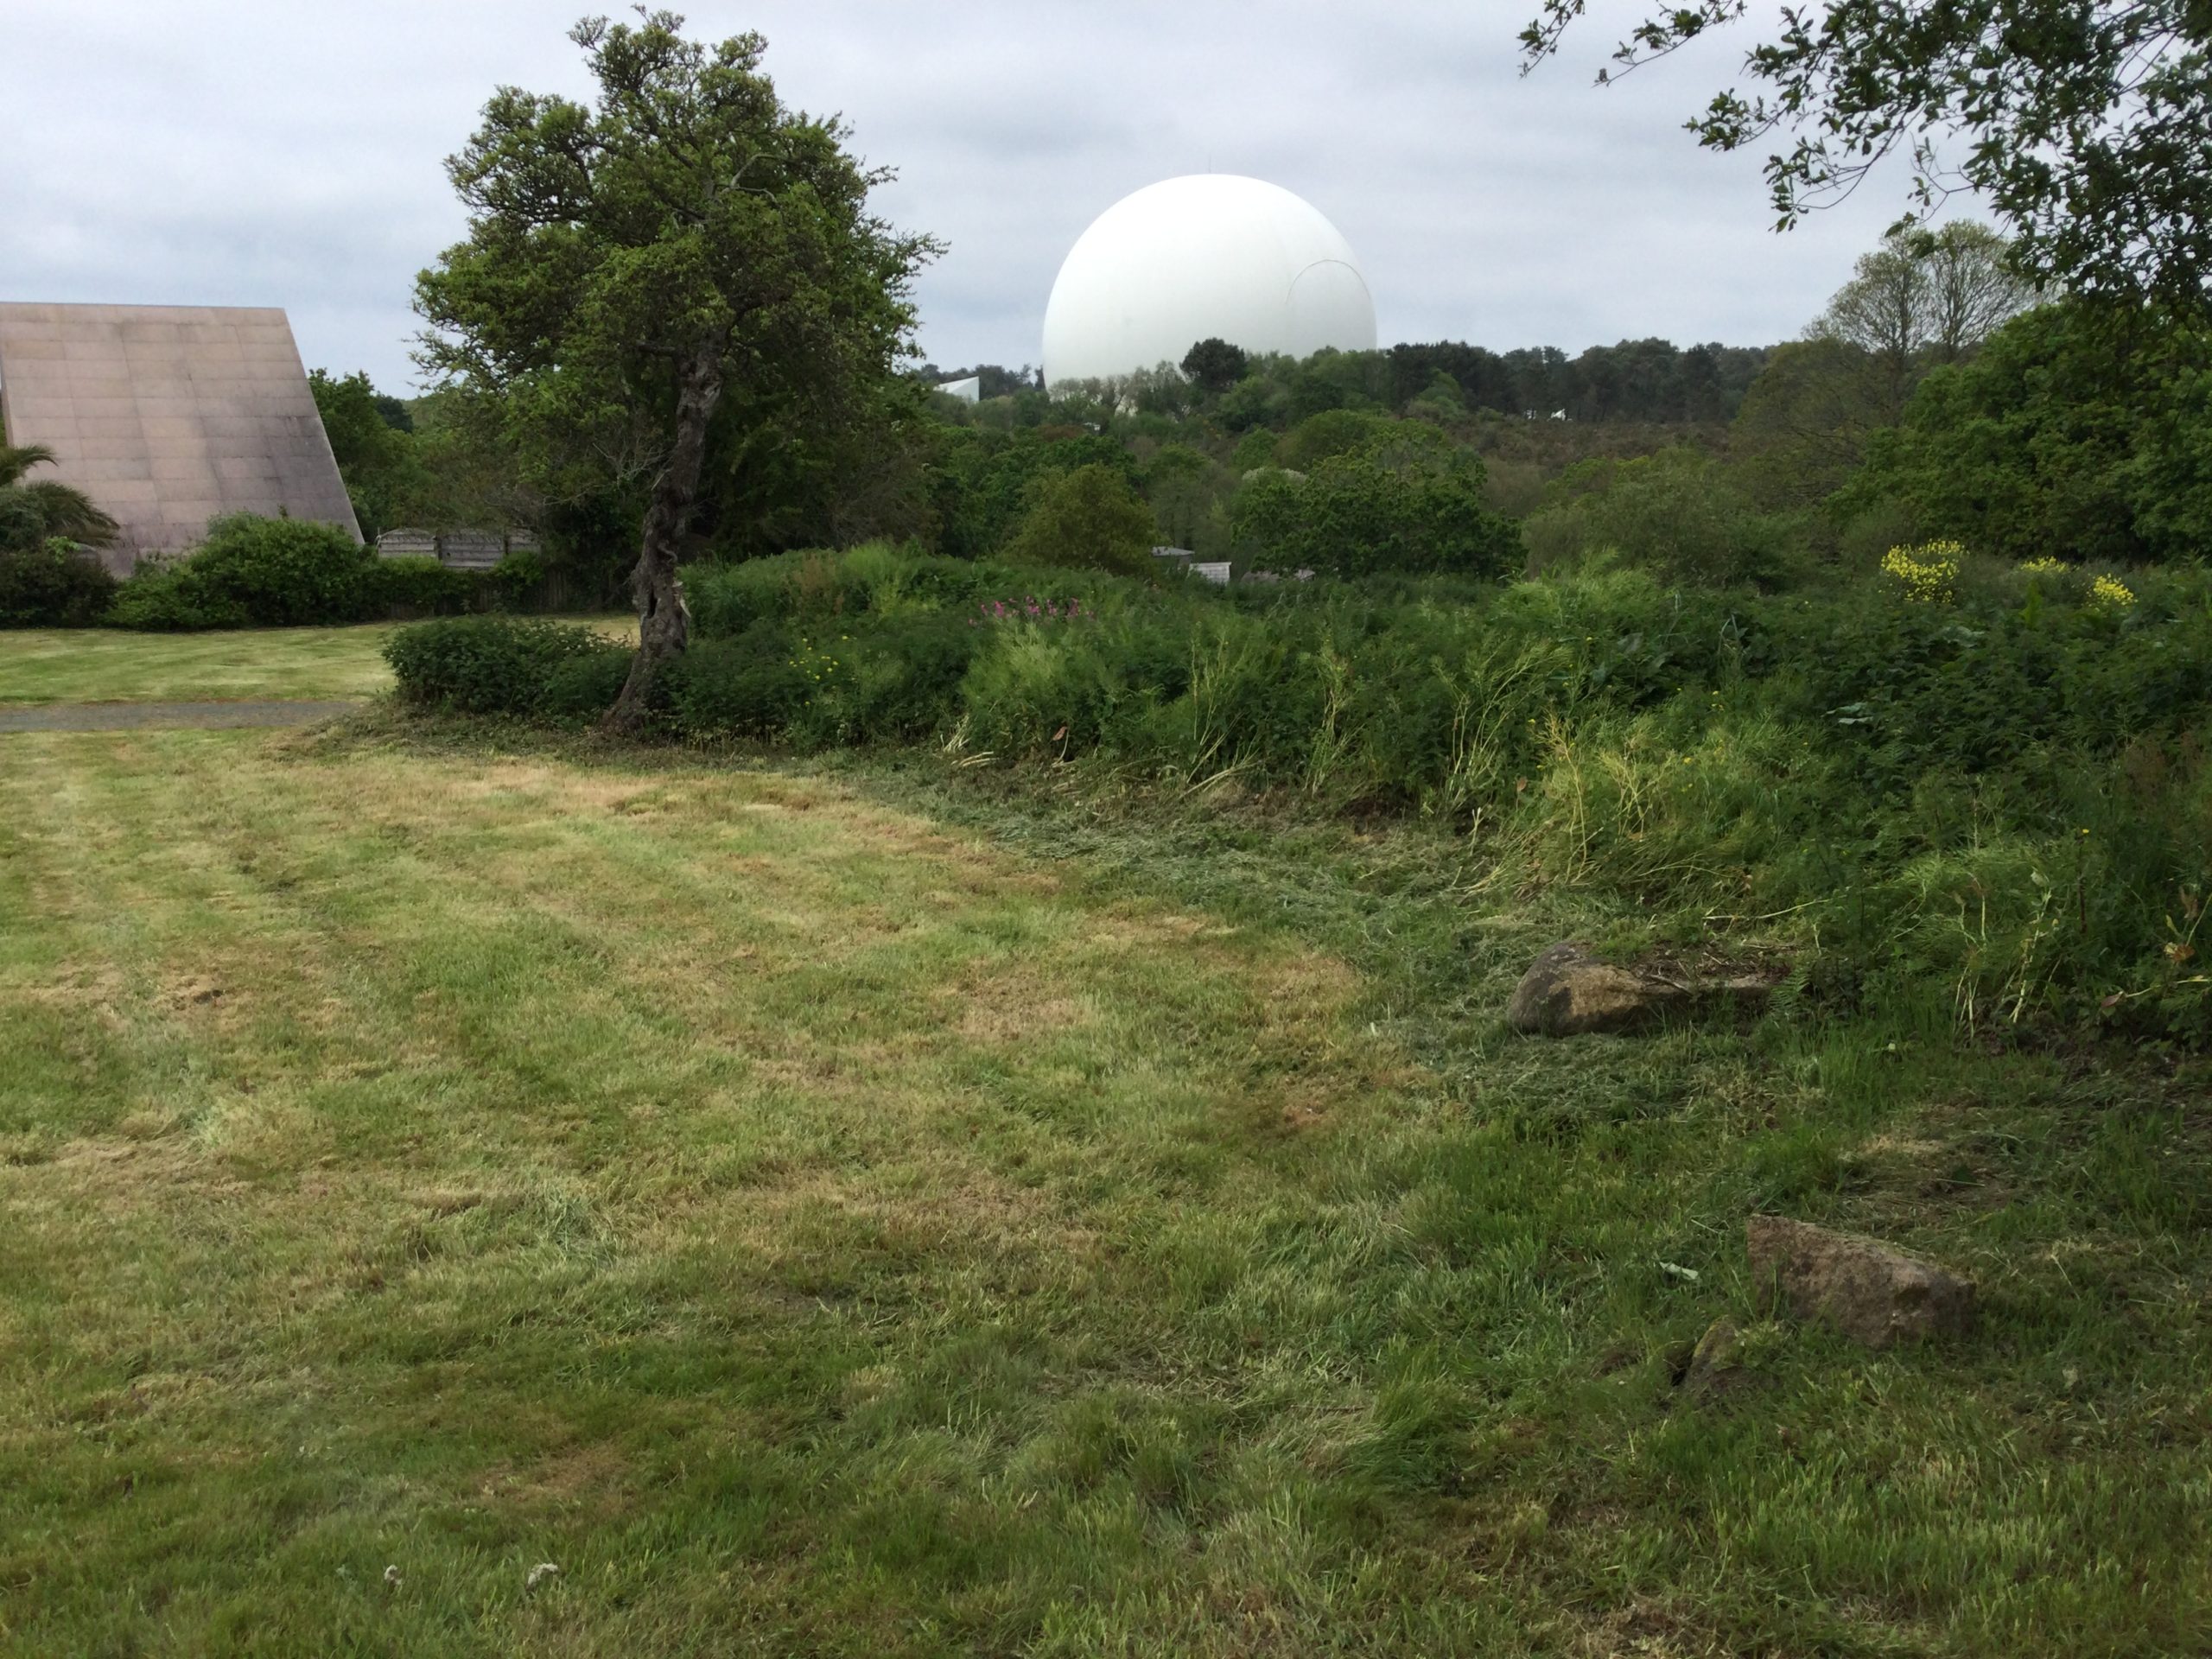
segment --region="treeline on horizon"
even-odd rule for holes
[[[1573,422],[1724,423],[1733,419],[1773,348],[1707,343],[1681,347],[1656,336],[1589,347],[1575,356],[1550,346],[1499,352],[1463,342],[1402,343],[1371,353],[1352,352],[1332,354],[1362,369],[1371,401],[1397,415],[1443,379],[1449,382],[1467,410],[1544,418],[1559,413]],[[988,363],[945,370],[926,362],[912,372],[912,378],[930,386],[976,377],[981,399],[1035,397],[1041,422],[1046,398],[1039,370],[1026,364],[1015,369]]]
[[[977,364],[978,403],[937,390],[963,373],[887,349],[874,375],[849,387],[834,412],[749,381],[729,385],[710,423],[685,562],[727,562],[880,539],[970,560],[1028,551],[1059,563],[1164,543],[1243,570],[1536,572],[1603,545],[1676,580],[1771,588],[1873,567],[1890,549],[1938,537],[2005,560],[2170,562],[2205,546],[2207,331],[2148,311],[2113,313],[2044,293],[2012,268],[2006,243],[1986,227],[1965,223],[1881,244],[1797,338],[1761,348],[1632,340],[1569,355],[1548,346],[1500,353],[1456,341],[1289,357],[1251,355],[1221,340],[1194,341],[1182,360],[1105,381],[1039,386],[1035,368]],[[457,385],[402,404],[358,376],[315,376],[316,397],[363,527],[531,527],[569,591],[619,603],[635,555],[646,475],[608,473],[589,445],[537,454],[524,404]]]

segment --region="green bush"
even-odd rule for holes
[[[376,613],[405,613],[418,617],[455,614],[473,610],[487,590],[484,577],[474,572],[450,569],[433,558],[420,556],[377,558],[364,600],[364,607]]]
[[[1274,465],[1302,473],[1329,458],[1355,452],[1395,424],[1386,416],[1342,409],[1322,411],[1300,422],[1283,436],[1274,454]]]
[[[385,606],[384,579],[376,554],[334,525],[240,513],[213,520],[205,540],[183,558],[132,576],[124,585],[110,620],[118,626],[153,629],[334,624],[365,620],[382,614]]]
[[[1482,463],[1434,429],[1421,423],[1403,423],[1387,428],[1354,449],[1320,459],[1303,478],[1284,471],[1263,472],[1245,484],[1236,505],[1237,529],[1262,545],[1273,560],[1286,569],[1306,569],[1348,578],[1382,573],[1503,574],[1522,562],[1519,529],[1487,506]]]
[[[586,626],[495,615],[445,618],[409,625],[396,631],[384,649],[403,699],[419,705],[470,714],[574,713],[613,677],[613,658],[626,660],[629,653]]]
[[[1134,464],[1127,448],[1117,439],[1102,435],[1073,432],[1063,426],[1052,436],[1039,429],[1009,435],[969,430],[950,434],[938,463],[944,486],[942,542],[944,552],[959,558],[982,559],[1001,556],[1033,500],[1033,489],[1039,480],[1097,464],[1134,480]]]
[[[1159,541],[1154,514],[1122,472],[1103,465],[1086,465],[1065,474],[1041,479],[1033,486],[1027,511],[1007,550],[1007,558],[1024,564],[1106,571],[1134,577],[1152,574],[1151,548]]]
[[[49,538],[31,548],[0,550],[0,627],[75,627],[90,626],[103,620],[111,603],[118,584],[92,553],[61,538]]]
[[[556,659],[546,672],[534,712],[554,718],[590,720],[606,713],[617,700],[630,673],[636,652],[629,647],[603,642],[601,648]]]
[[[1901,426],[1874,435],[1864,468],[1841,492],[1840,505],[1858,512],[1890,499],[1907,505],[1927,534],[1955,537],[1983,552],[2020,562],[2043,556],[2080,561],[2182,561],[2202,556],[2212,538],[2212,328],[2147,313],[2132,315],[2069,302],[2040,308],[1999,328],[1969,362],[1934,370],[1912,396]]]
[[[809,671],[798,661],[796,636],[775,622],[757,622],[736,638],[696,642],[665,672],[664,683],[673,729],[687,737],[739,736],[772,738],[787,730],[805,703],[810,690]]]
[[[963,677],[981,642],[979,629],[962,618],[936,613],[860,621],[838,632],[759,621],[737,639],[702,641],[669,670],[667,695],[671,728],[685,737],[741,736],[785,741],[804,749],[922,738],[949,726],[957,715]]]
[[[105,619],[107,626],[127,630],[154,632],[188,632],[244,627],[251,620],[243,604],[195,581],[181,565],[165,561],[143,561],[128,579],[120,583]]]
[[[1773,582],[1783,574],[1785,520],[1760,512],[1719,467],[1697,451],[1680,448],[1629,461],[1594,460],[1569,467],[1550,488],[1550,503],[1530,517],[1523,529],[1532,570],[1552,569],[1608,548],[1669,580],[1718,586]]]
[[[684,572],[685,595],[695,632],[702,638],[736,639],[760,622],[802,618],[820,620],[868,610],[874,598],[867,579],[849,559],[810,551],[723,564],[691,567]]]
[[[1038,582],[1038,573],[1001,563],[931,556],[881,543],[870,543],[841,552],[803,551],[732,563],[690,567],[683,576],[695,632],[702,639],[734,639],[762,620],[823,622],[922,610],[968,610],[980,601],[1021,599]],[[1052,577],[1059,595],[1096,601],[1115,586],[1103,574],[1068,572]]]

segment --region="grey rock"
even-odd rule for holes
[[[1764,1005],[1781,977],[1779,971],[1747,969],[1706,977],[1670,964],[1647,963],[1622,966],[1600,960],[1582,945],[1565,942],[1550,946],[1536,958],[1516,987],[1507,1009],[1508,1024],[1516,1032],[1556,1036],[1631,1032],[1649,1028],[1673,1014],[1687,1015],[1752,1010]]]
[[[1759,1216],[1746,1223],[1747,1253],[1762,1307],[1781,1307],[1800,1320],[1822,1320],[1872,1349],[1971,1330],[1975,1316],[1977,1290],[1971,1281],[1873,1240],[1778,1217]]]

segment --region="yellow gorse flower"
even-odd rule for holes
[[[2089,597],[2092,604],[2123,611],[2136,604],[2136,596],[2132,590],[2118,579],[2107,575],[2100,575],[2092,582]]]
[[[2051,556],[2044,556],[2023,563],[2018,568],[2022,573],[2032,575],[2062,575],[2069,569],[2063,562]]]
[[[1881,570],[1899,582],[1908,600],[1924,603],[1948,603],[1954,596],[1954,587],[1966,550],[1955,541],[1944,540],[1927,543],[1916,547],[1894,546],[1882,559]]]

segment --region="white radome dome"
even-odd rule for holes
[[[1042,349],[1047,384],[1106,378],[1180,361],[1198,340],[1217,336],[1253,353],[1279,353],[1300,359],[1321,349],[1370,350],[1377,344],[1373,300],[1352,250],[1332,224],[1306,200],[1274,185],[1238,175],[1206,174],[1170,179],[1138,191],[1109,207],[1078,238],[1058,273],[1046,308]]]

